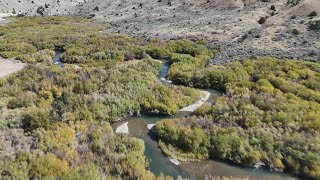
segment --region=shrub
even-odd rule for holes
[[[261,19],[257,22],[260,24],[262,24],[266,23],[266,20],[268,20],[264,17],[260,18]]]
[[[310,22],[309,27],[310,30],[319,31],[320,31],[320,20],[316,21]]]
[[[9,109],[13,109],[25,107],[28,107],[34,104],[36,97],[36,95],[34,93],[30,92],[25,92],[27,93],[22,93],[11,99],[9,101],[7,105],[7,106]]]
[[[48,128],[50,123],[50,115],[48,110],[44,109],[33,109],[31,110],[30,110],[26,113],[23,116],[22,120],[24,127],[27,131],[31,131],[36,129],[39,128]]]
[[[81,164],[83,165],[78,165],[67,171],[61,178],[63,180],[87,180],[92,179],[90,180],[99,179],[104,179],[103,176],[103,175],[99,169],[99,166],[95,165],[94,163],[90,162],[91,163]]]
[[[155,47],[151,48],[150,48],[146,50],[146,53],[151,56],[151,57],[155,59],[166,60],[170,60],[172,55],[171,54],[168,50],[162,48],[158,48]]]
[[[65,157],[73,153],[71,152],[74,151],[76,140],[76,134],[74,128],[69,126],[65,123],[59,122],[49,126],[48,130],[40,129],[36,132],[40,142],[39,144],[39,148],[45,151],[57,151],[61,153],[59,157]]]
[[[293,29],[292,32],[292,34],[297,35],[301,34],[300,33],[300,31],[296,29]]]
[[[42,156],[31,161],[30,165],[29,166],[30,171],[30,176],[34,179],[55,179],[63,175],[68,169],[69,168],[67,163],[65,160],[61,160],[58,158],[53,154],[48,154],[43,156]]]
[[[317,16],[317,12],[315,11],[311,12],[308,16],[310,17],[314,17]]]

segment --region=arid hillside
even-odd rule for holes
[[[166,39],[186,38],[193,39],[205,39],[218,48],[220,52],[211,63],[216,63],[223,62],[255,56],[262,56],[269,55],[284,58],[291,58],[311,60],[315,61],[320,59],[320,0],[155,0],[151,1],[143,0],[135,1],[137,0],[1,0],[0,5],[0,13],[10,13],[28,15],[79,15],[110,23],[111,27],[108,31],[120,32],[135,36],[141,36],[146,38],[155,37]]]

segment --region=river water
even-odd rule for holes
[[[54,64],[60,66],[58,67],[63,67],[63,64],[61,58],[61,54],[64,53],[60,50],[56,50],[55,53],[54,61],[53,62]]]
[[[179,176],[183,178],[190,179],[204,179],[207,177],[221,177],[254,179],[263,179],[282,180],[295,179],[295,178],[286,174],[282,173],[277,173],[271,172],[262,168],[255,169],[251,168],[245,168],[227,164],[227,163],[209,160],[198,162],[183,163],[177,166],[171,162],[167,157],[163,155],[157,141],[154,133],[148,129],[148,124],[155,124],[161,120],[190,116],[190,112],[179,112],[172,116],[155,116],[143,115],[139,117],[130,117],[123,121],[113,124],[113,127],[117,127],[125,122],[128,122],[129,132],[129,136],[136,137],[143,140],[145,144],[145,155],[149,162],[150,171],[156,175],[160,175],[162,173],[167,176],[172,176],[176,180]],[[170,62],[165,62],[160,73],[159,78],[162,81],[166,81],[165,78],[168,72],[170,66]],[[211,93],[210,97],[207,102],[212,102],[218,97],[222,95],[222,93],[218,91],[212,90],[206,90]]]

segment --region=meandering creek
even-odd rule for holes
[[[283,180],[294,179],[296,178],[283,173],[276,173],[268,171],[262,168],[255,169],[251,168],[246,168],[230,165],[226,163],[210,160],[195,162],[183,163],[179,165],[176,165],[169,160],[169,158],[164,155],[160,149],[154,133],[149,128],[160,120],[178,118],[190,116],[191,112],[180,111],[172,116],[155,116],[143,115],[139,117],[130,117],[120,122],[117,122],[111,125],[116,129],[119,126],[127,122],[127,127],[129,131],[128,135],[134,137],[138,138],[143,140],[145,145],[145,155],[149,162],[150,171],[157,175],[162,173],[166,176],[172,176],[176,180],[179,176],[185,179],[204,179],[208,176],[216,177],[217,176],[233,177],[237,178],[262,179]],[[171,64],[168,62],[163,62],[161,71],[159,74],[159,79],[164,83],[170,83],[172,82],[165,79],[167,75]],[[211,102],[223,94],[219,91],[213,90],[204,90],[210,92],[210,96],[207,100],[207,102]],[[57,51],[54,60],[54,64],[64,67],[61,58],[62,51]]]
[[[187,179],[204,179],[208,176],[214,177],[219,176],[254,179],[270,179],[277,180],[296,179],[284,173],[277,173],[271,172],[262,168],[255,169],[251,168],[244,168],[217,161],[209,160],[198,162],[183,163],[179,165],[173,164],[167,157],[163,155],[153,132],[149,130],[148,125],[155,124],[161,120],[181,117],[190,116],[190,112],[179,111],[173,116],[153,116],[143,115],[139,117],[132,117],[128,118],[123,121],[115,123],[111,126],[115,128],[128,121],[129,136],[137,137],[143,140],[145,144],[145,156],[150,162],[150,171],[157,175],[163,174],[167,176],[171,176],[176,179],[180,176]],[[164,62],[162,65],[162,69],[158,76],[160,80],[165,83],[172,83],[165,79],[168,73],[170,66],[170,62]],[[213,90],[206,90],[210,92],[210,96],[207,102],[211,102],[223,94],[221,92]]]

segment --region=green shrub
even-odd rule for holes
[[[98,179],[102,179],[104,176],[99,169],[99,166],[91,162],[92,163],[88,163],[81,165],[76,166],[66,172],[61,178],[63,180],[79,180]]]
[[[34,109],[30,110],[24,114],[22,119],[24,127],[26,130],[30,131],[34,130],[38,128],[48,128],[50,124],[50,115],[48,110],[42,109]]]
[[[48,179],[54,179],[59,177],[63,175],[68,169],[68,165],[66,161],[65,160],[61,160],[54,155],[55,154],[49,154],[42,156],[31,161],[31,162],[29,166],[30,172],[30,177],[37,179],[39,178]]]
[[[35,103],[36,95],[34,93],[30,92],[25,92],[27,93],[22,93],[11,99],[9,101],[7,105],[7,106],[9,109],[13,109],[25,107],[28,107],[34,104]]]
[[[146,53],[152,57],[152,58],[162,60],[170,60],[172,55],[169,50],[168,50],[161,48],[151,47],[153,48],[148,48],[146,51]]]

